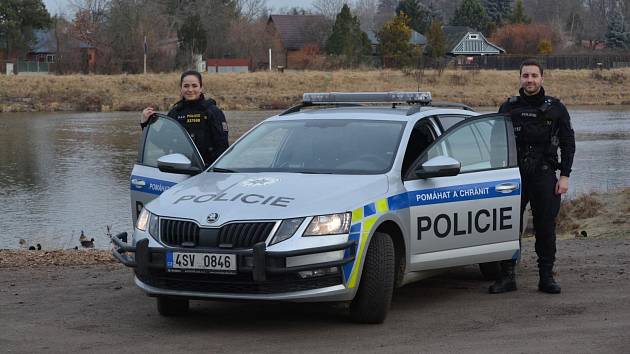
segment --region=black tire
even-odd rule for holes
[[[493,281],[497,280],[500,276],[501,269],[500,264],[500,262],[488,262],[486,263],[481,263],[480,262],[479,267],[484,279],[488,281]]]
[[[385,319],[390,306],[394,286],[395,270],[395,253],[393,241],[389,235],[385,233],[376,232],[373,237],[368,248],[358,289],[356,294],[350,305],[350,315],[353,321],[361,323],[382,323]]]
[[[161,296],[157,296],[157,306],[158,312],[161,316],[170,317],[175,316],[179,316],[183,315],[187,313],[189,308],[189,300],[186,298],[175,297]]]

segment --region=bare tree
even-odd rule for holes
[[[374,32],[374,33],[378,30],[375,26],[375,17],[377,13],[378,6],[379,0],[357,0],[352,7],[352,12],[358,17],[362,31],[367,32],[365,33]]]
[[[252,22],[264,15],[267,11],[267,5],[266,0],[237,0],[237,10],[241,19],[244,19],[248,22]]]
[[[344,4],[349,2],[346,0],[313,0],[313,6],[317,12],[323,15],[328,19],[334,21],[337,15],[341,10]]]

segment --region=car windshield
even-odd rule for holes
[[[236,143],[214,166],[215,171],[254,172],[288,172],[322,174],[379,174],[388,171],[392,166],[404,127],[405,122],[349,119],[338,119],[316,120],[303,120],[277,121],[264,122]]]

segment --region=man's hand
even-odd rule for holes
[[[569,177],[564,176],[560,176],[560,178],[556,184],[555,191],[556,194],[559,195],[563,194],[567,192],[569,187]]]

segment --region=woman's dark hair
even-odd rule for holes
[[[203,85],[202,80],[202,75],[197,71],[193,70],[189,70],[184,72],[183,72],[180,78],[180,86],[182,85],[183,81],[183,79],[187,76],[195,76],[199,81],[200,87],[204,86]]]

